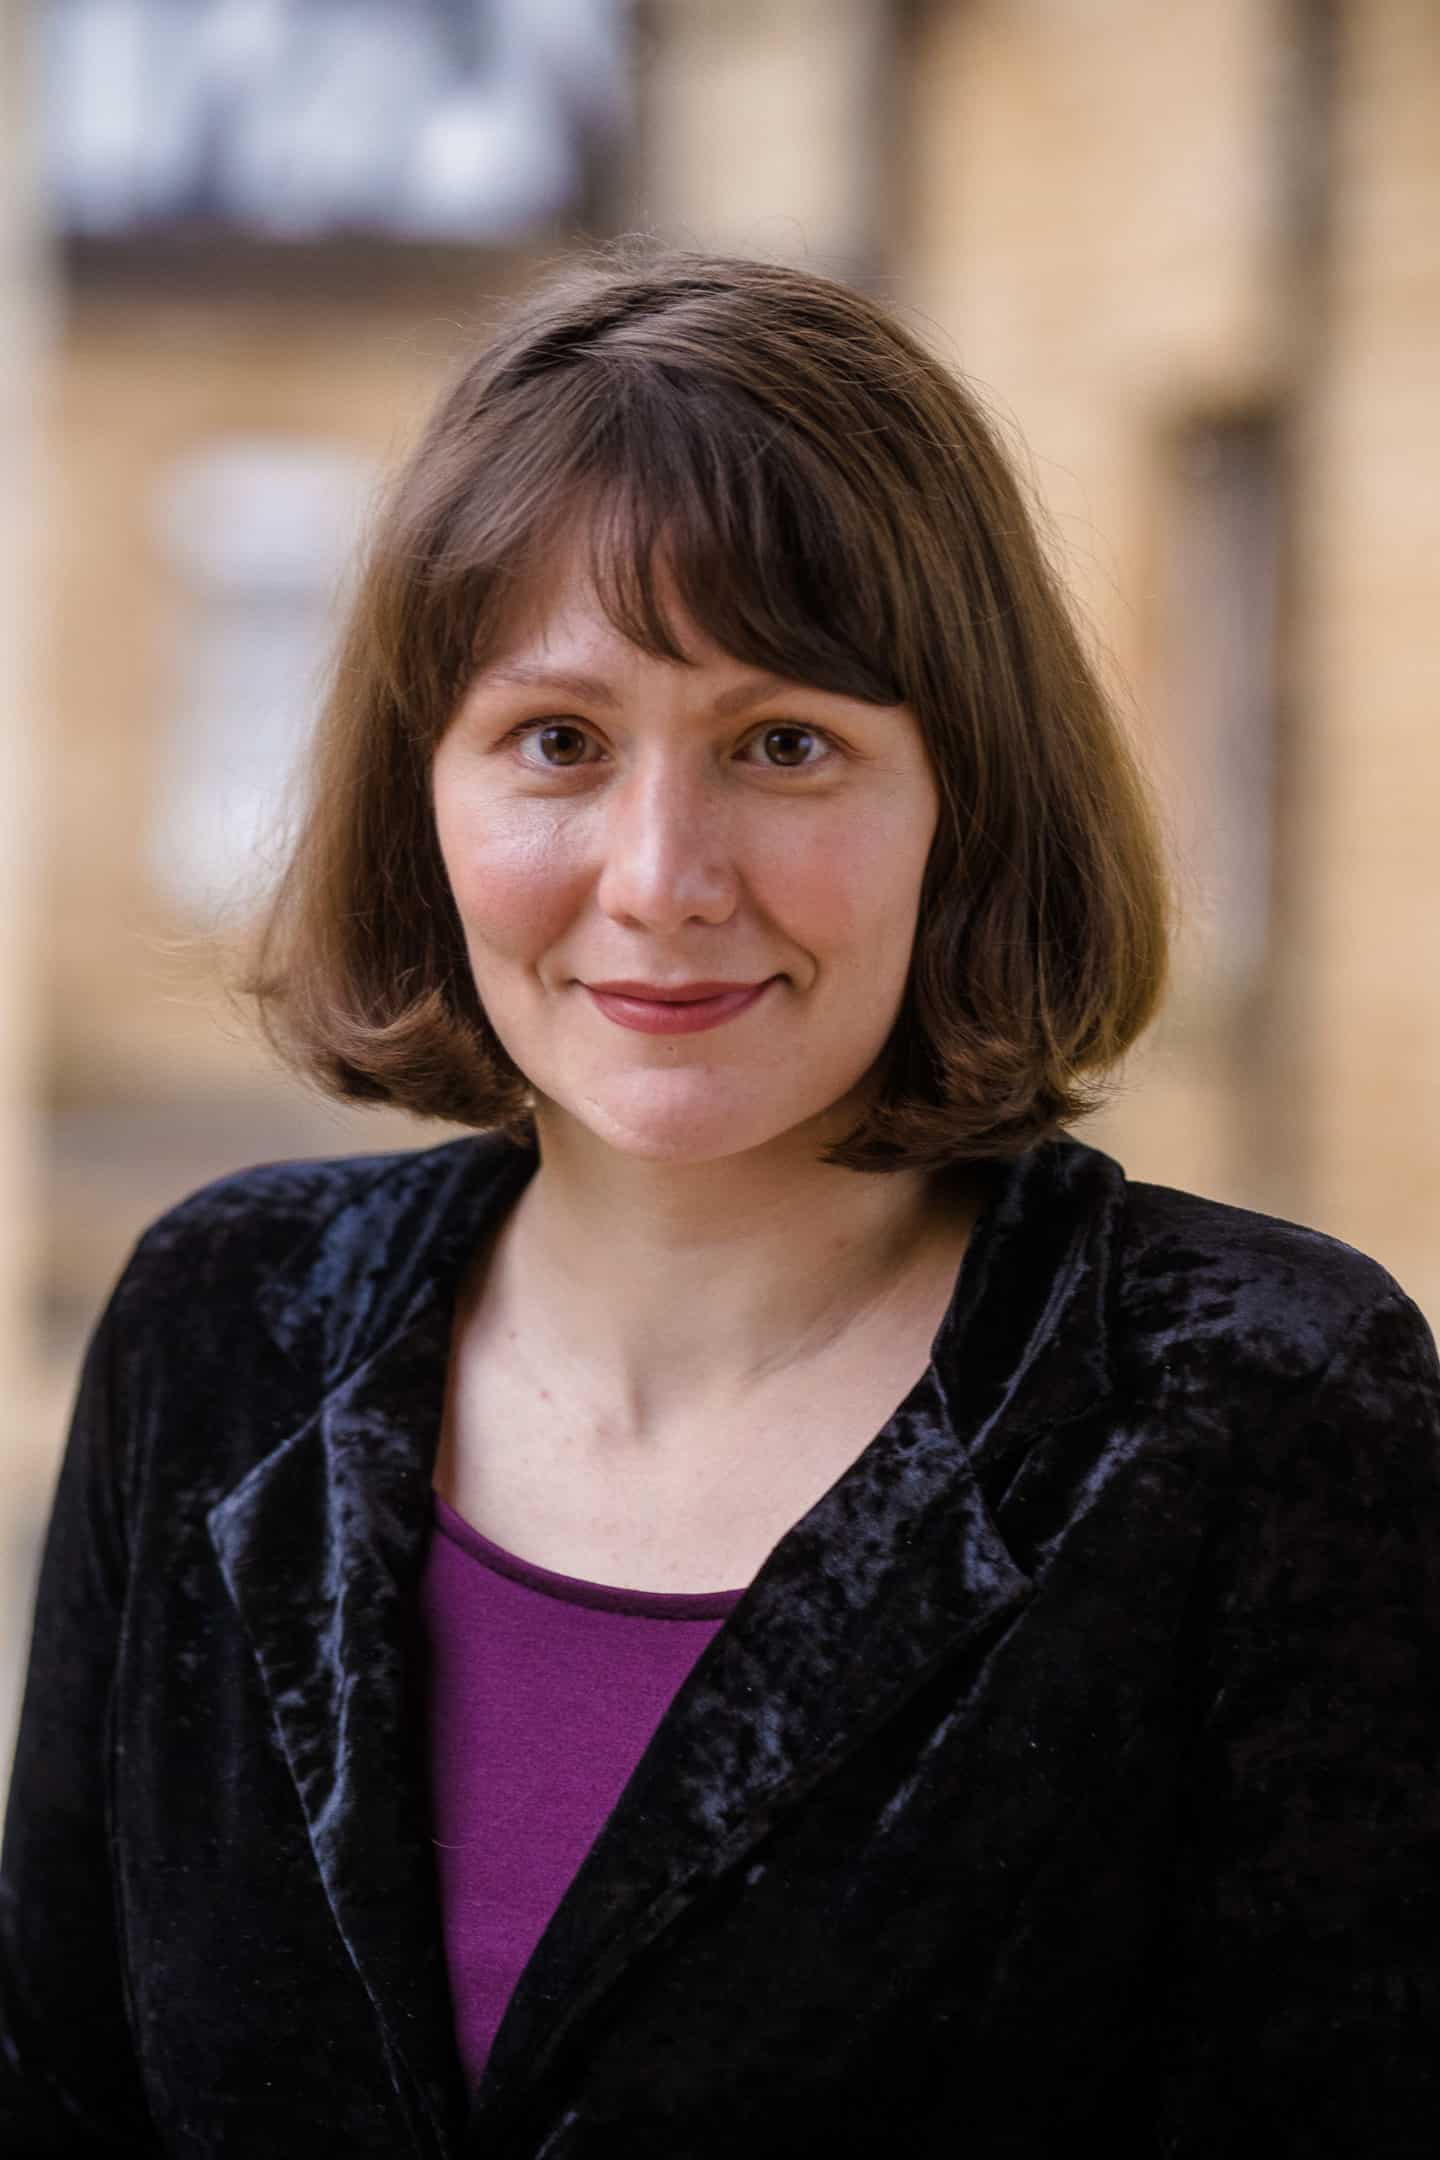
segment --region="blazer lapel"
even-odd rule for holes
[[[1104,1311],[1113,1223],[1124,1179],[1117,1166],[1095,1151],[1062,1141],[1006,1171],[969,1247],[928,1370],[866,1450],[776,1547],[681,1688],[537,1947],[506,2010],[471,2117],[471,2144],[493,2137],[628,1962],[884,1721],[941,1665],[1000,1629],[1030,1598],[1032,1584],[1008,1551],[982,1487],[981,1464],[1006,1481],[1031,1438],[1089,1407],[1107,1387]]]
[[[462,1267],[489,1222],[534,1169],[534,1155],[473,1140],[411,1158],[314,1235],[301,1267],[293,1253],[258,1294],[272,1334],[298,1365],[297,1394],[311,1393],[314,1411],[208,1513],[208,1530],[231,1598],[248,1633],[339,1935],[368,1992],[397,2091],[410,2116],[417,2152],[453,2152],[467,2107],[445,1965],[424,1753],[424,1676],[418,1642],[417,1595],[430,1519],[430,1487],[442,1413],[454,1297]],[[340,1375],[307,1387],[304,1371]]]
[[[424,1775],[422,1715],[410,1638],[428,1497],[429,1468],[421,1435],[438,1429],[445,1364],[445,1315],[434,1309],[326,1398],[314,1417],[211,1511],[208,1524],[230,1594],[248,1631],[339,1934],[370,1996],[397,2089],[411,2112],[418,2151],[448,2151],[465,2104],[454,2047]]]

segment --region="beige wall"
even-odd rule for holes
[[[643,122],[633,161],[635,223],[682,246],[805,262],[833,276],[853,276],[874,269],[884,248],[887,213],[893,8],[887,0],[653,0],[645,12],[652,34],[640,57]]]
[[[1440,415],[1440,13],[1430,0],[1355,0],[1343,10],[1342,71],[1335,137],[1333,242],[1324,299],[1328,324],[1313,410],[1313,478],[1302,548],[1307,597],[1303,654],[1310,731],[1300,799],[1295,961],[1302,978],[1313,1073],[1306,1113],[1311,1139],[1310,1193],[1317,1218],[1384,1257],[1440,1321]]]
[[[234,437],[336,448],[384,470],[402,451],[452,361],[512,269],[486,264],[430,288],[412,281],[390,296],[361,289],[189,295],[122,282],[74,291],[55,365],[51,468],[57,535],[53,653],[56,789],[52,855],[46,888],[43,1020],[48,1048],[48,1149],[42,1270],[63,1364],[145,1221],[201,1182],[250,1160],[417,1142],[428,1135],[411,1120],[329,1106],[282,1075],[225,989],[226,953],[206,917],[180,909],[155,875],[153,839],[174,752],[182,653],[196,602],[165,533],[163,506],[176,474],[193,454]]]
[[[1032,488],[1050,521],[1056,552],[1118,682],[1128,687],[1153,771],[1175,791],[1165,739],[1146,700],[1156,580],[1155,533],[1164,516],[1162,444],[1188,413],[1240,407],[1269,397],[1286,374],[1288,349],[1282,202],[1272,162],[1271,53],[1277,10],[1254,0],[1219,0],[1158,11],[1141,0],[1116,0],[1082,11],[1053,0],[1017,8],[983,4],[929,9],[915,57],[908,206],[901,242],[902,282],[933,342],[969,378],[1023,445]],[[1192,1023],[1180,1005],[1132,1061],[1121,1109],[1093,1130],[1137,1172],[1241,1198],[1247,1181],[1230,1139],[1231,1075],[1223,1027]],[[1209,906],[1202,863],[1181,860],[1184,900],[1192,916]]]
[[[57,366],[52,466],[58,532],[55,691],[61,717],[55,866],[51,884],[50,1040],[61,1099],[135,1098],[205,1086],[249,1092],[266,1065],[195,1009],[207,996],[213,957],[199,939],[200,922],[179,918],[152,876],[146,842],[162,787],[187,611],[193,603],[163,530],[163,502],[184,459],[233,435],[336,445],[385,462],[396,455],[435,390],[458,332],[415,300],[404,306],[276,303],[241,296],[177,298],[124,289],[73,295]]]
[[[0,1390],[9,1420],[28,1389],[31,1364],[29,1293],[33,1260],[36,1049],[33,1006],[35,831],[42,780],[36,755],[34,623],[40,600],[34,442],[49,326],[46,284],[36,212],[25,87],[30,57],[25,10],[5,0],[0,5],[0,349],[6,357],[0,380],[0,630]]]
[[[1432,416],[1439,361],[1440,18],[1426,0],[1354,0],[1337,8],[1333,160],[1326,157],[1325,55],[1298,35],[1307,11],[1266,0],[1189,0],[1164,11],[1130,0],[1077,9],[1064,0],[923,8],[913,57],[899,279],[921,325],[1028,443],[1032,478],[1100,645],[1133,695],[1137,720],[1178,836],[1190,927],[1172,1008],[1132,1064],[1120,1104],[1090,1131],[1138,1172],[1313,1221],[1377,1253],[1440,1315],[1440,984],[1435,831],[1440,797],[1435,620],[1440,608],[1440,443]],[[1282,423],[1286,520],[1278,677],[1272,940],[1263,976],[1229,997],[1196,962],[1224,898],[1205,882],[1213,839],[1197,827],[1167,669],[1160,538],[1175,515],[1173,441],[1186,421],[1269,411]]]
[[[0,350],[6,357],[0,373],[0,758],[0,1406],[0,1785],[3,1790],[18,1703],[19,1660],[34,1554],[34,1536],[46,1494],[35,1439],[56,1421],[42,1395],[35,1327],[34,1273],[37,1248],[38,1045],[35,1013],[36,829],[47,794],[41,758],[35,626],[43,591],[34,447],[51,325],[46,267],[36,211],[26,90],[30,60],[28,10],[12,0],[0,0]]]

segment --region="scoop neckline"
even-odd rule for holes
[[[746,1585],[735,1589],[697,1592],[664,1592],[586,1580],[551,1570],[505,1549],[479,1531],[432,1486],[432,1508],[436,1528],[463,1551],[495,1573],[537,1593],[567,1604],[661,1620],[699,1621],[727,1616],[743,1596]]]

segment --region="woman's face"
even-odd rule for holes
[[[652,658],[615,630],[582,572],[561,570],[484,661],[433,756],[433,797],[440,845],[464,931],[477,991],[496,1034],[535,1092],[539,1130],[561,1115],[624,1154],[682,1164],[727,1157],[803,1133],[808,1143],[837,1137],[855,1121],[902,1000],[939,796],[916,721],[906,706],[879,707],[774,678],[732,658],[675,611],[676,628],[693,665]]]

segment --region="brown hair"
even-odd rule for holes
[[[597,589],[616,626],[652,654],[686,659],[660,597],[672,589],[693,621],[735,658],[815,687],[914,710],[943,798],[923,887],[911,972],[872,1109],[826,1159],[865,1171],[1013,1156],[1095,1106],[1102,1077],[1154,1014],[1165,974],[1169,893],[1144,784],[1062,597],[1003,451],[974,397],[871,299],[791,266],[689,255],[612,257],[565,273],[519,308],[446,393],[388,496],[353,604],[315,746],[307,811],[265,919],[247,985],[280,1052],[329,1091],[481,1127],[528,1128],[527,1085],[495,1037],[476,994],[431,815],[430,757],[508,602],[563,530],[588,529]]]

